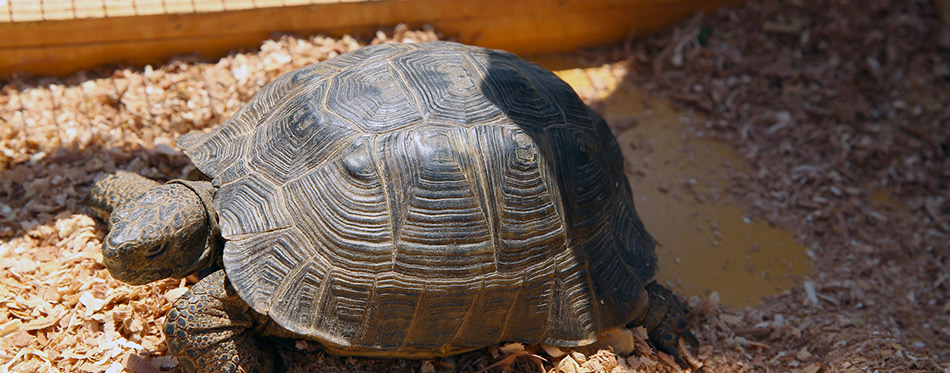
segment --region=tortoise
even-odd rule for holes
[[[385,358],[426,358],[451,355],[505,341],[534,342],[567,347],[591,344],[602,330],[643,324],[652,343],[684,364],[677,351],[680,337],[696,346],[698,342],[687,327],[682,306],[671,292],[652,280],[658,269],[654,241],[637,215],[618,143],[602,117],[585,105],[570,86],[549,71],[506,52],[448,42],[373,45],[289,72],[268,84],[228,121],[208,132],[194,131],[178,137],[177,144],[206,180],[173,180],[163,184],[129,172],[99,176],[90,189],[90,206],[110,226],[102,245],[103,261],[114,278],[133,285],[199,273],[206,275],[170,307],[163,329],[169,348],[187,371],[270,371],[281,363],[264,338],[294,338],[318,341],[328,353]]]

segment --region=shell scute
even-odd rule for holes
[[[422,117],[415,99],[409,94],[400,76],[391,70],[391,66],[388,60],[378,60],[361,65],[361,69],[348,69],[333,78],[328,86],[329,90],[326,103],[327,109],[346,119],[365,132],[376,133],[397,130],[420,122]]]

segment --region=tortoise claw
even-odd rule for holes
[[[695,341],[695,338],[690,331],[673,331],[668,325],[663,324],[648,332],[649,339],[651,343],[658,350],[670,355],[679,366],[685,369],[690,367],[682,357],[678,349],[680,336],[688,342],[691,336]],[[684,334],[689,333],[689,338]]]
[[[686,369],[690,368],[690,366],[680,355],[677,349],[669,347],[664,347],[662,351],[671,356],[674,360],[681,368]]]
[[[647,328],[650,342],[659,350],[671,356],[678,365],[685,369],[690,367],[678,351],[680,337],[693,347],[698,347],[700,343],[697,337],[689,330],[683,307],[672,292],[656,283],[652,282],[645,287],[650,294],[650,303],[649,308],[641,321],[642,325]]]
[[[693,347],[699,347],[700,342],[699,341],[693,333],[689,330],[683,330],[680,335],[683,338]]]

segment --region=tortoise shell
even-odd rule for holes
[[[447,42],[418,44],[387,44],[367,47],[286,74],[264,87],[246,106],[224,124],[207,133],[194,132],[181,137],[177,143],[218,189],[214,201],[225,246],[222,260],[233,287],[252,309],[271,318],[287,330],[318,340],[339,351],[450,352],[505,341],[542,342],[566,347],[594,342],[598,331],[627,323],[646,302],[643,287],[657,272],[653,241],[636,214],[619,147],[604,120],[585,105],[570,87],[551,72],[508,53]]]

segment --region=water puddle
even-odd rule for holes
[[[728,146],[686,131],[685,120],[704,121],[701,117],[687,115],[675,110],[668,102],[647,98],[645,94],[613,74],[608,66],[557,70],[558,74],[580,92],[601,92],[599,108],[608,122],[621,129],[618,138],[627,161],[627,170],[635,198],[636,207],[648,230],[658,241],[658,254],[661,268],[658,280],[687,295],[704,295],[717,291],[723,304],[738,307],[758,304],[764,296],[778,294],[794,285],[794,277],[809,272],[811,265],[803,247],[797,244],[791,233],[746,216],[744,209],[725,192],[727,169],[744,167]],[[540,60],[547,67],[556,69],[563,64],[556,59],[552,61]]]

